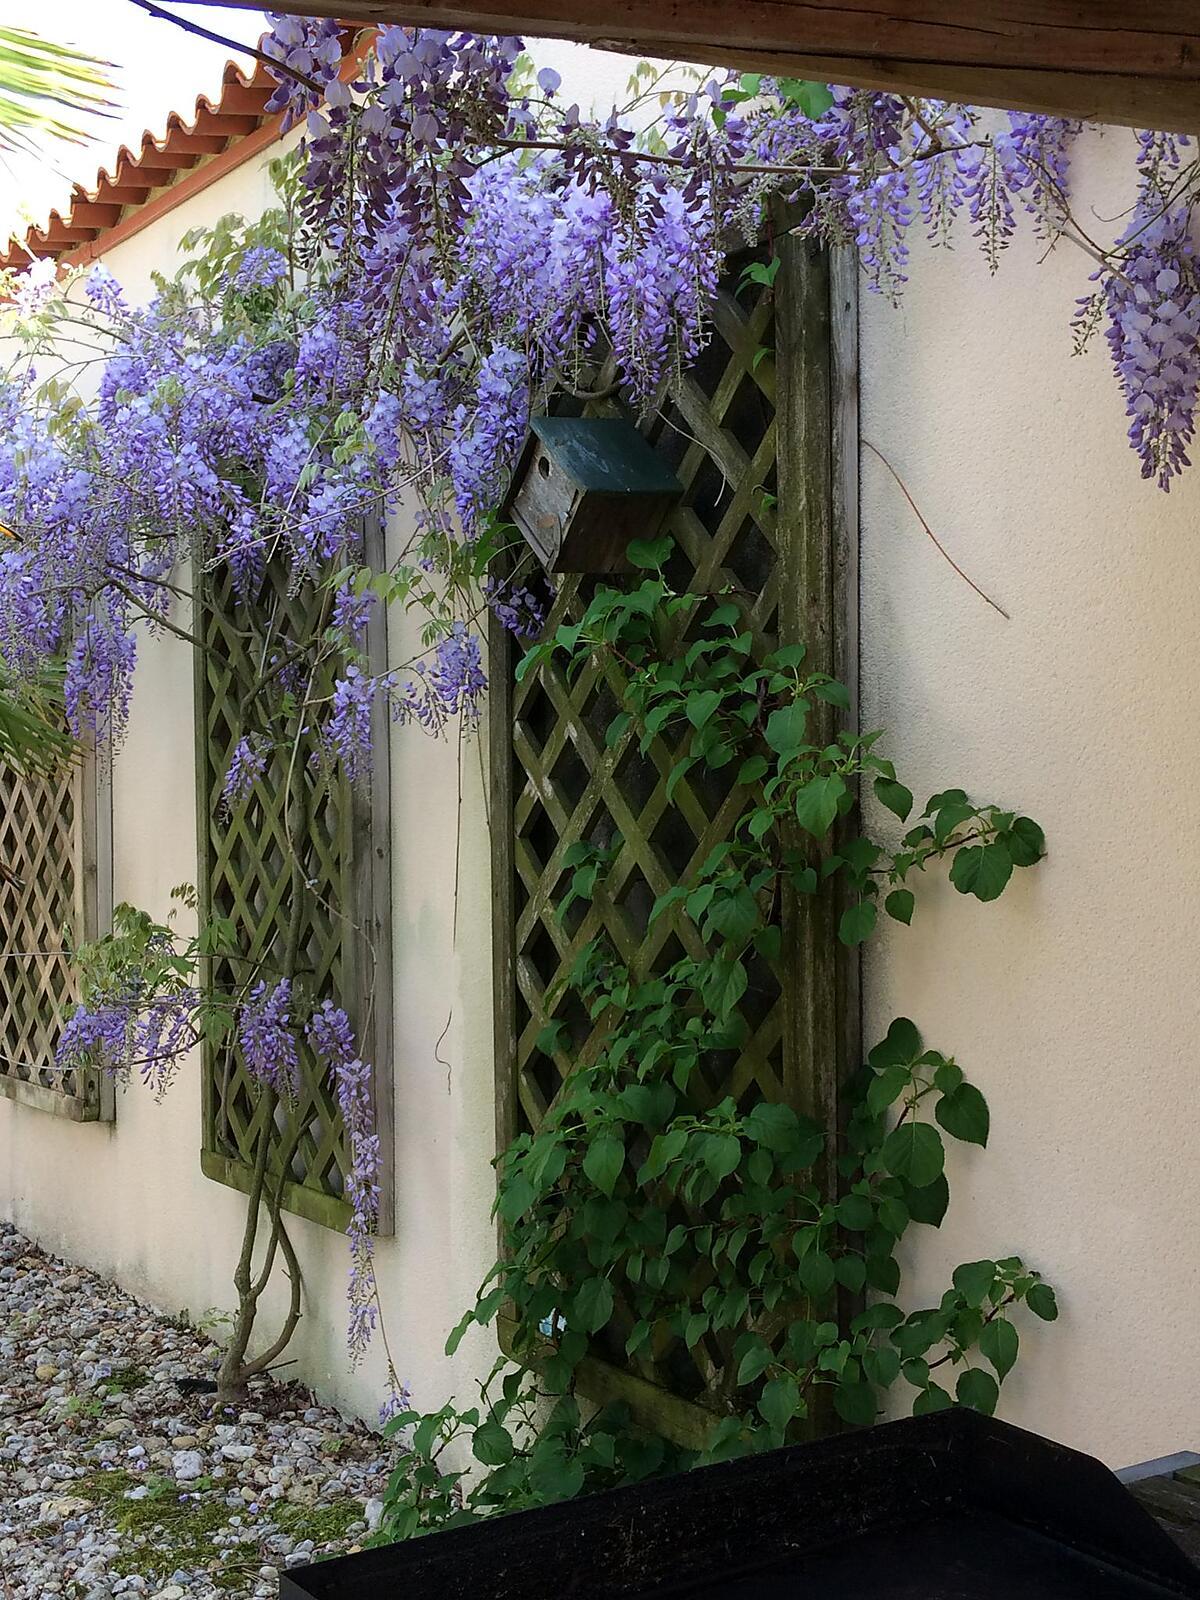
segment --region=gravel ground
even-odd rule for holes
[[[202,1331],[162,1316],[91,1273],[47,1256],[4,1223],[0,1225],[0,1600],[116,1600],[223,1600],[275,1596],[279,1569],[354,1548],[377,1520],[388,1463],[379,1435],[317,1403],[302,1387],[263,1380],[252,1387],[245,1408],[217,1408],[211,1394],[188,1392],[188,1380],[212,1378],[217,1352]]]

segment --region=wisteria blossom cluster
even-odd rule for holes
[[[61,380],[48,389],[24,361],[0,392],[0,517],[17,536],[0,555],[0,650],[18,671],[64,654],[72,725],[118,734],[127,713],[139,618],[167,625],[183,559],[229,568],[242,600],[258,595],[268,562],[284,563],[292,583],[329,588],[331,625],[321,643],[339,665],[333,686],[313,694],[312,641],[290,642],[296,658],[268,671],[229,771],[227,800],[245,799],[281,735],[271,700],[293,679],[328,756],[356,775],[368,763],[372,705],[385,698],[397,717],[436,732],[463,713],[475,718],[484,680],[470,597],[441,583],[463,545],[485,543],[535,408],[604,380],[639,409],[702,347],[732,225],[755,233],[772,196],[793,204],[798,228],[857,246],[869,283],[890,296],[904,285],[913,226],[942,242],[966,226],[995,266],[1023,216],[1046,242],[1071,233],[1069,154],[1080,125],[1051,117],[992,113],[900,96],[728,76],[662,96],[654,116],[586,118],[563,98],[556,73],[524,73],[519,39],[386,27],[347,82],[342,32],[332,22],[279,17],[266,48],[280,62],[278,105],[307,126],[300,166],[285,175],[289,211],[195,240],[196,260],[146,308],[130,308],[109,275],[97,267],[85,285],[98,340],[109,352],[95,404],[65,409]],[[1196,170],[1180,157],[1185,141],[1146,133],[1133,143],[1139,199],[1135,220],[1103,259],[1078,329],[1105,326],[1143,469],[1165,487],[1186,464],[1199,379],[1190,212]],[[363,520],[405,506],[415,530],[389,576],[436,615],[427,658],[391,674],[369,673],[360,655],[368,600],[345,576],[361,565]],[[521,573],[485,586],[486,603],[525,637],[536,631],[541,611]],[[64,345],[52,284],[39,276],[22,290],[25,318]]]
[[[347,1232],[352,1254],[348,1293],[350,1312],[348,1347],[352,1364],[362,1359],[377,1325],[378,1307],[374,1262],[374,1237],[379,1215],[380,1142],[375,1127],[371,1067],[357,1055],[354,1034],[345,1011],[326,1000],[314,1013],[307,1027],[307,1036],[315,1054],[332,1075],[351,1159],[346,1178],[346,1198],[352,1212]]]

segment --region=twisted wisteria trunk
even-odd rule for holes
[[[302,1273],[282,1216],[283,1191],[300,1134],[298,1121],[280,1150],[277,1179],[272,1190],[268,1190],[270,1154],[277,1137],[276,1113],[280,1102],[279,1088],[268,1080],[261,1087],[260,1122],[240,1253],[233,1277],[238,1300],[230,1337],[218,1371],[218,1402],[240,1399],[250,1378],[264,1371],[284,1352],[294,1333],[301,1315]],[[288,995],[296,971],[309,887],[296,841],[303,838],[308,824],[304,766],[294,745],[291,769],[288,835],[292,843],[290,910],[281,982],[276,991]],[[281,1250],[290,1284],[289,1308],[279,1333],[265,1351],[250,1359],[249,1350],[261,1297],[268,1283]],[[256,1276],[253,1265],[262,1209],[265,1204],[270,1225],[262,1264]]]

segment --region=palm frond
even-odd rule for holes
[[[63,700],[63,672],[61,664],[48,664],[33,683],[18,679],[0,662],[0,768],[9,768],[24,776],[44,774],[72,758],[78,748],[67,730]]]
[[[0,26],[0,151],[36,153],[38,139],[51,138],[80,145],[96,137],[85,119],[112,115],[116,102],[109,97],[114,87],[110,75],[111,65],[68,46],[58,45],[25,28]],[[68,115],[58,115],[58,106]]]

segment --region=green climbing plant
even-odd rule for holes
[[[961,1264],[936,1306],[904,1311],[897,1248],[912,1226],[938,1226],[948,1207],[946,1139],[986,1146],[990,1123],[986,1101],[953,1058],[926,1046],[913,1022],[898,1018],[842,1093],[850,1114],[841,1134],[782,1104],[705,1100],[703,1065],[745,1042],[739,1007],[757,962],[779,959],[787,897],[829,894],[840,879],[842,941],[861,944],[883,914],[908,925],[920,876],[941,859],[958,891],[988,902],[1043,855],[1043,833],[1034,821],[952,789],[933,795],[913,823],[914,800],[873,733],[827,732],[829,714],[849,709],[844,686],[808,666],[803,646],[780,647],[757,665],[737,599],[674,592],[664,575],[670,540],[632,545],[640,582],[598,588],[582,617],[531,648],[519,666],[522,675],[554,657],[572,674],[597,655],[624,680],[623,702],[607,738],[666,739],[678,752],[671,787],[695,766],[734,776],[735,821],[692,878],[662,894],[650,914],[688,919],[702,949],[653,974],[636,974],[601,940],[585,945],[568,980],[604,1043],[573,1071],[539,1131],[519,1137],[498,1159],[497,1207],[505,1248],[446,1348],[452,1352],[469,1327],[507,1318],[512,1361],[498,1361],[475,1406],[399,1414],[388,1426],[410,1437],[387,1493],[383,1537],[397,1538],[791,1440],[817,1425],[873,1423],[893,1385],[906,1385],[917,1413],[960,1404],[991,1413],[1021,1348],[1017,1313],[1054,1320],[1054,1290],[1016,1255]],[[624,1404],[587,1409],[576,1392],[582,1362],[618,1337],[631,1362],[684,1343],[705,1378],[695,1401],[713,1418],[702,1448],[685,1451],[635,1424]],[[573,845],[559,914],[599,893],[621,841]],[[906,828],[897,844],[852,827],[857,794],[865,783]],[[547,1053],[571,1048],[565,1023],[550,1023],[539,1044]]]

